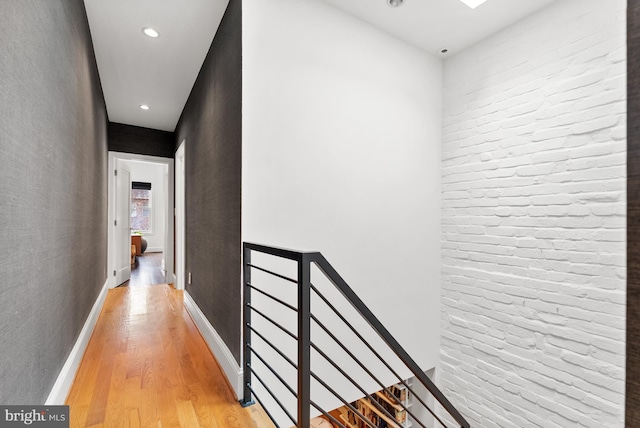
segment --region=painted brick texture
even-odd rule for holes
[[[624,427],[626,240],[626,82],[625,0],[562,0],[445,61],[442,186],[442,331],[440,384],[474,427]]]

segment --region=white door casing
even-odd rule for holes
[[[183,139],[175,155],[175,222],[176,228],[175,232],[176,242],[176,262],[175,271],[176,281],[175,286],[177,290],[185,290],[185,141]]]
[[[115,285],[119,285],[129,280],[131,273],[131,237],[130,220],[131,182],[130,171],[120,162],[118,162],[115,178],[116,184],[114,236],[115,237],[116,271]]]

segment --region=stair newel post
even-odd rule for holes
[[[246,244],[243,244],[243,397],[241,401],[243,407],[253,404],[252,395],[250,387],[251,383],[251,352],[250,348],[251,342],[251,330],[249,327],[251,324],[251,312],[250,308],[251,298],[251,289],[249,285],[251,282],[251,250],[247,248]]]
[[[303,253],[298,260],[298,395],[297,428],[305,428],[309,427],[310,421],[310,384],[311,380],[310,355],[310,265],[310,259],[308,255]]]

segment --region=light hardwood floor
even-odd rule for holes
[[[122,284],[121,287],[128,286],[134,286],[158,284],[162,284],[166,282],[166,278],[161,268],[163,253],[146,253],[136,257],[135,264],[132,265],[130,280]]]
[[[166,285],[115,288],[110,290],[66,403],[70,406],[71,427],[159,427],[272,428],[273,424],[259,407],[254,406],[244,409],[239,405],[218,364],[209,350],[183,305],[183,294]]]

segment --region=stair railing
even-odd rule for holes
[[[395,398],[386,385],[339,339],[311,311],[311,295],[317,295],[335,315],[392,374],[427,411],[441,427],[458,426],[462,428],[470,428],[469,423],[445,396],[324,257],[320,252],[304,252],[250,243],[243,243],[243,274],[244,278],[243,323],[244,388],[241,403],[246,406],[254,403],[253,398],[261,404],[265,411],[278,426],[264,398],[259,396],[253,383],[254,378],[297,428],[309,428],[312,407],[338,427],[347,428],[355,426],[337,418],[312,400],[311,393],[312,379],[332,394],[366,426],[372,428],[383,426],[407,426],[395,422],[394,416],[383,406],[345,370],[311,340],[311,328],[312,322],[319,326],[362,370],[366,372],[395,403],[396,407],[401,407],[414,423],[424,428],[430,428],[429,424],[416,415],[416,409]],[[445,412],[444,416],[426,403],[413,389],[397,372],[325,296],[311,282],[311,264],[316,266],[375,332],[395,355],[431,395]],[[311,370],[311,355],[312,349],[324,359],[367,398],[370,405],[376,408],[377,417],[373,420]],[[297,306],[287,302],[262,289],[252,282],[252,274],[254,270],[297,285]],[[297,342],[297,361],[292,360],[252,324],[252,316],[256,314]],[[252,293],[258,293],[285,309],[297,313],[297,333],[292,332],[252,304]],[[297,384],[294,389],[252,345],[252,335],[258,337],[297,372]],[[255,356],[297,401],[297,415],[293,415],[278,396],[263,379],[263,374],[257,373],[252,362]],[[290,277],[252,263],[253,252],[293,261],[297,264],[297,278]]]

